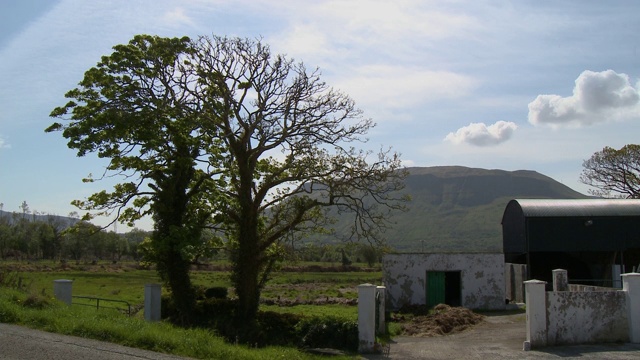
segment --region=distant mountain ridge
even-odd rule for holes
[[[408,212],[394,214],[391,219],[396,224],[384,234],[390,247],[401,252],[502,252],[502,234],[501,221],[504,210],[509,201],[516,198],[539,198],[576,199],[589,197],[535,171],[521,170],[517,171],[491,170],[458,166],[437,166],[435,167],[408,167],[409,175],[405,181],[406,187],[404,191],[411,196],[412,200],[408,205]]]
[[[434,167],[416,167],[408,168],[409,175],[406,179],[404,193],[411,195],[412,201],[407,204],[408,212],[395,212],[390,219],[395,224],[385,234],[389,246],[398,252],[502,252],[502,235],[501,220],[505,207],[510,200],[518,198],[578,199],[589,197],[535,171],[523,170],[513,171],[480,169],[457,166],[436,166]],[[52,215],[24,214],[26,220],[48,221],[52,217],[70,226],[79,220],[69,217]],[[23,213],[0,211],[0,217],[12,221],[22,219]],[[347,228],[351,219],[342,217],[335,226],[337,232]],[[335,236],[321,236],[313,240],[331,243],[336,242]]]
[[[70,217],[41,213],[31,213],[31,212],[23,214],[22,212],[15,211],[11,212],[0,210],[0,219],[4,219],[10,223],[13,223],[22,219],[29,221],[33,221],[46,222],[54,221],[61,224],[64,224],[64,226],[71,226],[79,221],[79,219]]]

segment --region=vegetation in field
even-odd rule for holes
[[[265,288],[265,294],[258,313],[253,345],[264,346],[285,346],[294,348],[315,347],[332,347],[351,352],[357,350],[357,322],[356,289],[358,284],[366,282],[378,283],[381,276],[380,270],[373,271],[364,264],[352,265],[344,268],[327,264],[323,267],[318,263],[297,263],[273,274],[271,281]],[[51,299],[54,279],[73,279],[73,294],[117,300],[125,300],[133,306],[133,318],[142,319],[143,292],[145,284],[159,281],[156,271],[141,269],[134,261],[115,264],[108,262],[64,266],[50,261],[38,262],[14,262],[0,263],[0,288],[4,277],[5,287],[14,287],[21,283],[21,289],[37,294],[42,298]],[[193,276],[198,296],[195,311],[199,320],[193,324],[204,330],[212,331],[234,344],[235,330],[229,327],[235,307],[233,300],[235,296],[226,264],[218,262],[211,267],[215,270],[193,270]],[[165,296],[163,306],[164,319],[173,316],[170,298]],[[73,298],[74,308],[83,303],[83,299]],[[115,304],[102,302],[100,311]],[[85,308],[95,313],[96,306]],[[334,302],[328,295],[336,294]],[[302,271],[313,268],[314,272]],[[206,287],[209,283],[217,286]],[[122,309],[119,314],[127,313]]]
[[[296,359],[314,359],[318,357],[300,351],[293,347],[275,347],[253,348],[242,345],[231,344],[210,330],[201,328],[186,329],[177,327],[165,322],[148,323],[138,317],[128,317],[119,312],[106,309],[96,310],[91,308],[65,305],[58,302],[49,295],[9,288],[17,283],[12,280],[14,276],[4,276],[0,286],[0,322],[17,324],[52,332],[101,340],[149,350],[202,359],[273,359],[277,358]]]
[[[405,174],[399,154],[386,147],[376,153],[358,150],[353,144],[367,142],[366,135],[376,124],[364,116],[349,96],[328,86],[318,70],[308,70],[303,64],[280,54],[272,54],[269,46],[258,40],[212,36],[169,38],[138,34],[127,43],[114,46],[112,54],[103,56],[97,64],[86,72],[76,88],[66,92],[67,103],[54,109],[50,115],[57,119],[45,132],[59,131],[79,157],[92,154],[110,161],[102,177],[84,179],[87,183],[116,177],[122,182],[72,203],[87,213],[82,218],[88,220],[98,215],[116,215],[116,221],[131,224],[145,216],[152,216],[155,230],[143,245],[145,259],[154,264],[162,280],[168,287],[177,312],[173,320],[189,325],[193,322],[196,293],[190,272],[193,260],[222,248],[228,251],[236,300],[236,309],[233,319],[240,341],[253,341],[248,335],[254,326],[263,288],[284,257],[286,247],[312,233],[331,233],[334,217],[352,217],[346,239],[379,243],[388,225],[388,215],[393,210],[402,210],[408,197],[397,192],[403,188]],[[214,229],[207,237],[203,229]]]

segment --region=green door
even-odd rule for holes
[[[445,272],[428,271],[427,274],[426,294],[427,300],[427,306],[430,307],[443,303],[445,303]]]

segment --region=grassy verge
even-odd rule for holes
[[[331,317],[338,318],[350,321],[357,321],[358,315],[358,311],[357,306],[333,305],[324,305],[320,306],[316,305],[304,305],[286,306],[286,307],[274,305],[261,305],[260,309],[264,311],[271,311],[279,313],[289,313],[301,315],[309,317]]]
[[[17,324],[46,331],[95,339],[148,350],[202,359],[222,359],[226,360],[243,359],[319,359],[321,358],[292,348],[280,347],[271,347],[256,349],[226,343],[212,332],[204,329],[188,329],[178,328],[163,322],[152,323],[136,318],[130,318],[117,312],[106,309],[98,311],[94,309],[77,306],[66,306],[45,295],[37,293],[28,293],[0,287],[0,322]],[[337,359],[350,359],[351,357],[341,357]]]

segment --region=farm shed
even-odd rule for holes
[[[383,257],[383,280],[387,290],[387,304],[391,310],[396,310],[405,305],[425,304],[431,306],[442,303],[454,306],[461,306],[472,309],[505,309],[504,259],[503,254],[493,253],[414,253],[412,254],[388,254]]]
[[[502,220],[503,236],[503,250],[506,263],[527,264],[527,279],[545,280],[550,285],[552,270],[561,268],[569,271],[570,282],[600,286],[620,286],[620,274],[633,271],[640,265],[640,200],[622,199],[516,199],[510,201],[506,206]]]

